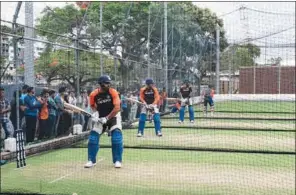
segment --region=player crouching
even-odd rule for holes
[[[93,167],[96,163],[96,159],[99,148],[99,143],[100,137],[104,131],[108,131],[111,136],[112,150],[112,155],[113,161],[115,168],[120,168],[122,165],[123,143],[122,129],[120,109],[120,100],[118,92],[114,89],[110,87],[111,80],[109,76],[101,76],[98,81],[100,88],[96,89],[91,93],[89,98],[91,107],[94,112],[92,118],[94,123],[93,128],[90,133],[88,145],[88,161],[84,167],[87,168]]]
[[[176,98],[174,101],[176,101],[176,103],[169,106],[169,108],[171,108],[170,116],[171,114],[171,116],[175,116],[175,113],[180,111],[181,105],[181,100],[180,100]],[[171,99],[173,98],[169,99],[169,100],[173,100]]]
[[[158,137],[162,136],[159,109],[158,110],[157,105],[160,99],[159,94],[157,88],[153,86],[154,83],[152,79],[147,79],[146,82],[146,86],[140,89],[140,101],[145,104],[143,106],[142,104],[141,113],[139,119],[139,124],[137,137],[141,137],[144,135],[144,131],[146,119],[147,112],[152,112],[153,114],[153,119],[155,127],[155,132]]]

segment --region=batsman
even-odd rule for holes
[[[137,137],[141,137],[144,135],[144,131],[147,114],[147,112],[151,112],[153,114],[153,118],[155,129],[155,134],[160,137],[162,136],[161,128],[160,115],[159,110],[157,107],[160,97],[157,89],[154,85],[154,81],[153,80],[149,78],[150,79],[146,79],[146,86],[140,89],[140,100],[143,104],[141,108],[141,113],[139,119],[139,124]]]
[[[188,80],[186,80],[185,79],[183,87],[182,85],[180,89],[181,101],[181,108],[179,112],[179,123],[183,123],[184,121],[185,110],[186,106],[188,106],[190,122],[193,123],[194,123],[194,115],[193,104],[191,95],[192,91],[192,89],[190,85]]]
[[[112,153],[113,163],[116,168],[121,168],[122,164],[123,144],[122,128],[122,124],[120,110],[120,100],[118,92],[114,89],[110,87],[111,81],[110,76],[105,75],[98,78],[98,83],[100,87],[94,90],[90,95],[89,99],[91,108],[94,112],[92,116],[92,121],[94,122],[94,126],[90,133],[88,143],[88,161],[84,167],[88,168],[92,167],[96,165],[96,160],[97,154],[99,150],[99,143],[100,137],[103,133],[108,131],[108,135],[111,135]]]

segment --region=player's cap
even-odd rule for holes
[[[98,84],[104,84],[102,83],[109,84],[111,82],[111,78],[107,75],[102,75],[104,76],[100,76],[98,80]]]
[[[188,84],[186,83],[190,83],[188,79],[186,79],[185,78],[184,83]]]
[[[154,84],[154,83],[153,79],[150,78],[146,79],[146,83],[145,81],[146,85]]]

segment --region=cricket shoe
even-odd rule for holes
[[[121,168],[122,167],[122,163],[118,161],[116,161],[114,165],[115,168]]]
[[[194,120],[191,120],[190,123],[194,123]]]
[[[84,168],[90,168],[96,165],[96,163],[91,162],[93,161],[88,161],[84,166]]]
[[[183,124],[183,120],[182,122],[181,120],[177,123],[182,124]]]
[[[158,137],[162,137],[162,134],[159,130],[157,134]]]
[[[139,134],[138,132],[137,137],[142,137],[143,136],[140,132]]]

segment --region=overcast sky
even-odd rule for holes
[[[256,40],[254,43],[258,45],[264,45],[271,46],[275,44],[280,44],[295,43],[295,2],[217,2],[194,2],[194,4],[200,7],[208,8],[219,16],[223,15],[222,17],[224,21],[224,27],[226,31],[229,42],[238,42],[246,37],[253,38],[261,37],[272,33],[284,30],[290,27],[294,27],[294,28],[267,38]],[[262,55],[258,62],[261,62],[272,57],[276,57],[280,56],[283,60],[283,64],[290,65],[295,65],[295,48],[274,48],[272,49],[261,49]],[[18,2],[1,2],[1,19],[12,21],[13,16],[17,3]],[[47,6],[53,7],[56,6],[63,6],[67,3],[73,3],[71,2],[34,2],[34,19],[40,17],[42,10]],[[25,14],[24,3],[19,13],[18,23],[25,24]],[[258,11],[237,11],[228,15],[224,15],[239,8],[242,5]]]

